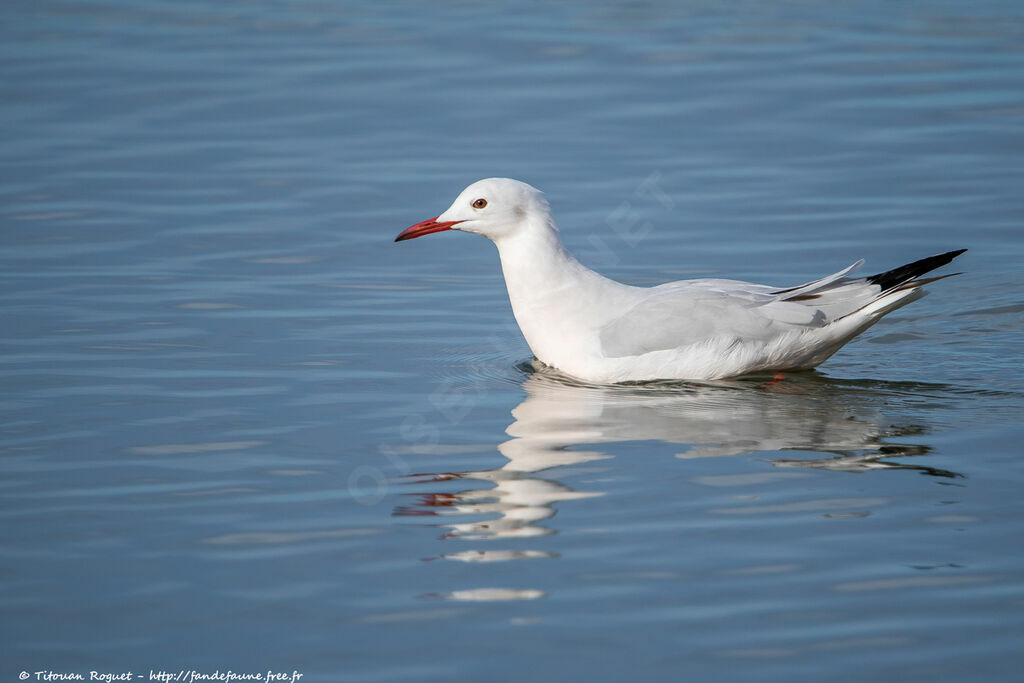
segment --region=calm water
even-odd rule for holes
[[[490,680],[1013,680],[1024,665],[1023,327],[1024,303],[1024,10],[1019,2],[781,3],[537,3],[505,8],[470,4],[117,2],[63,1],[4,2],[0,86],[0,313],[0,472],[0,678],[14,681],[19,672],[301,671],[307,681]],[[492,245],[458,233],[393,245],[400,229],[442,211],[466,183],[492,174],[518,177],[547,191],[569,247],[596,269],[637,285],[702,274],[794,285],[866,257],[868,273],[962,246],[961,276],[933,285],[931,296],[892,316],[816,372],[712,385],[581,386],[534,367],[509,310]]]

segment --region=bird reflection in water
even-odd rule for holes
[[[555,503],[604,495],[602,491],[578,491],[543,473],[612,457],[592,447],[606,443],[653,440],[682,445],[677,457],[687,459],[799,450],[808,457],[793,458],[765,457],[773,466],[857,472],[884,469],[915,470],[935,477],[954,478],[961,476],[951,471],[890,460],[927,454],[927,446],[895,444],[885,440],[910,436],[927,431],[919,425],[892,426],[878,407],[933,392],[937,387],[916,384],[828,379],[816,372],[709,384],[653,383],[609,386],[585,385],[540,365],[531,369],[523,384],[527,398],[512,411],[513,421],[505,431],[511,438],[497,447],[508,462],[494,470],[420,475],[418,483],[457,480],[475,484],[457,492],[422,494],[419,504],[396,509],[396,516],[483,517],[444,524],[444,538],[479,540],[535,537],[555,533],[545,522],[556,514]],[[554,557],[553,553],[536,550],[471,550],[442,555],[445,559],[469,562],[486,562]]]

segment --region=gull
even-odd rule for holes
[[[966,248],[937,255],[868,277],[848,277],[864,260],[826,277],[797,286],[777,287],[734,280],[702,278],[671,282],[652,287],[631,286],[600,275],[577,261],[562,243],[548,204],[539,190],[523,182],[506,178],[487,178],[469,185],[442,214],[409,227],[396,237],[397,242],[451,229],[486,236],[496,245],[513,313],[522,333],[537,360],[581,381],[599,384],[661,380],[716,380],[759,373],[813,369],[887,314],[925,295],[922,285],[950,276],[920,277],[950,262]]]

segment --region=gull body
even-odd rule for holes
[[[919,286],[940,278],[920,279],[921,275],[951,261],[965,249],[938,255],[870,277],[848,277],[863,261],[814,282],[782,288],[727,279],[691,279],[647,287],[630,286],[605,277],[579,263],[563,245],[548,204],[540,192],[526,183],[506,178],[488,178],[469,185],[443,214],[409,227],[396,238],[396,242],[450,229],[487,236],[497,247],[512,309],[523,335],[538,360],[578,379],[601,384],[664,379],[711,380],[762,372],[814,368],[886,314],[924,295]]]

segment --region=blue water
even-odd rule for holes
[[[308,681],[557,680],[1015,680],[1024,665],[1024,467],[1022,463],[1024,276],[1024,6],[1014,2],[534,3],[516,4],[8,1],[0,11],[0,237],[0,678],[38,672],[301,672]],[[494,175],[517,177],[546,191],[568,246],[587,264],[633,285],[712,275],[791,286],[865,258],[870,273],[949,249],[970,247],[928,297],[892,315],[815,372],[713,385],[582,386],[535,367],[511,316],[492,245],[454,232],[393,245],[400,229],[441,212],[468,182]]]

